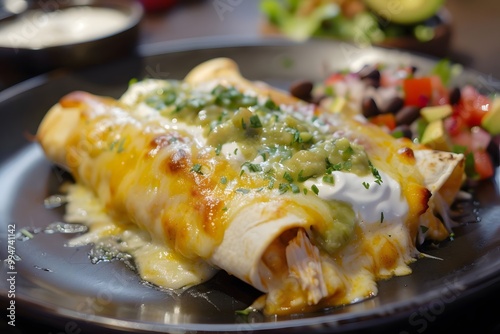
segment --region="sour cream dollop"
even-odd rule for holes
[[[400,222],[407,215],[409,207],[402,194],[401,185],[384,172],[379,171],[381,178],[381,182],[377,183],[373,175],[360,176],[356,174],[347,172],[335,171],[332,174],[334,178],[334,183],[325,183],[322,178],[310,179],[304,183],[309,189],[313,184],[319,189],[318,196],[325,200],[335,200],[344,201],[353,205],[353,209],[362,221],[366,223],[380,223],[381,221],[392,222]]]

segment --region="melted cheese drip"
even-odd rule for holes
[[[111,241],[107,246],[116,246],[118,251],[125,252],[133,256],[139,274],[142,279],[157,286],[177,289],[199,284],[209,279],[216,273],[217,269],[211,266],[199,258],[194,260],[185,258],[173,251],[163,243],[153,241],[149,234],[134,224],[113,220],[107,213],[103,205],[88,188],[78,184],[73,184],[66,187],[68,203],[66,208],[65,221],[69,223],[82,223],[89,227],[88,232],[69,241],[68,246],[79,246],[91,244],[99,244],[108,239],[112,241],[120,240],[119,244]]]

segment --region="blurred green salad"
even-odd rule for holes
[[[445,0],[400,0],[396,1],[390,0],[261,0],[260,7],[269,24],[291,39],[300,41],[313,37],[329,37],[358,42],[380,43],[388,38],[413,37],[420,41],[425,42],[431,40],[434,36],[434,29],[443,22],[437,14],[443,6]]]

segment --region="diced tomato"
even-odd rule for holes
[[[474,151],[483,150],[483,151],[487,149],[492,139],[492,136],[485,130],[478,126],[475,126],[470,129],[472,140],[472,148]]]
[[[472,152],[473,150],[472,139],[472,135],[469,129],[467,128],[452,136],[451,139],[452,143],[455,145],[461,146],[466,148],[466,152]]]
[[[333,73],[333,74],[326,78],[324,82],[326,86],[327,85],[331,85],[335,83],[344,79],[344,74],[340,73]]]
[[[485,131],[477,127],[471,129],[467,128],[464,129],[457,134],[451,137],[452,143],[465,148],[465,154],[472,153],[474,160],[474,169],[477,174],[477,178],[481,180],[491,177],[494,173],[493,163],[491,157],[486,149],[492,137]]]
[[[480,180],[489,178],[494,175],[494,170],[492,161],[490,156],[487,151],[483,150],[481,150],[473,152],[474,156],[474,165],[476,173],[478,173],[479,177]]]
[[[447,133],[452,137],[458,136],[459,134],[467,129],[468,129],[467,125],[463,119],[454,113],[453,115],[444,119],[444,127]]]
[[[442,82],[441,77],[440,77],[436,75],[430,77],[432,88],[432,92],[431,105],[444,105],[449,103],[449,95],[448,90]]]
[[[430,77],[422,77],[420,78],[411,78],[403,80],[403,88],[405,99],[405,105],[410,105],[414,106],[423,107],[427,106],[431,100],[433,95],[432,85],[432,81]]]
[[[464,86],[461,91],[461,98],[459,103],[455,108],[454,114],[463,119],[469,127],[480,126],[482,119],[489,109],[491,101],[488,97],[479,93],[474,87],[470,86]]]
[[[382,127],[385,127],[390,130],[394,130],[396,126],[396,122],[394,114],[390,113],[386,113],[382,114],[379,114],[368,119],[372,123]]]

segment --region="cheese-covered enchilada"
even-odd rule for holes
[[[464,164],[462,155],[431,150],[403,139],[396,140],[378,128],[345,113],[329,113],[262,83],[248,81],[240,75],[237,65],[229,59],[220,58],[198,65],[182,81],[147,79],[134,83],[119,100],[76,91],[65,96],[49,111],[39,127],[37,137],[48,158],[69,171],[76,182],[68,187],[67,220],[83,222],[90,226],[90,232],[74,240],[73,244],[96,242],[113,238],[118,245],[135,256],[141,278],[158,285],[175,289],[202,283],[219,270],[223,270],[262,291],[264,295],[254,305],[269,314],[289,314],[355,302],[377,294],[376,280],[412,273],[409,264],[419,256],[418,243],[425,239],[444,240],[451,231],[445,212],[462,185]]]

